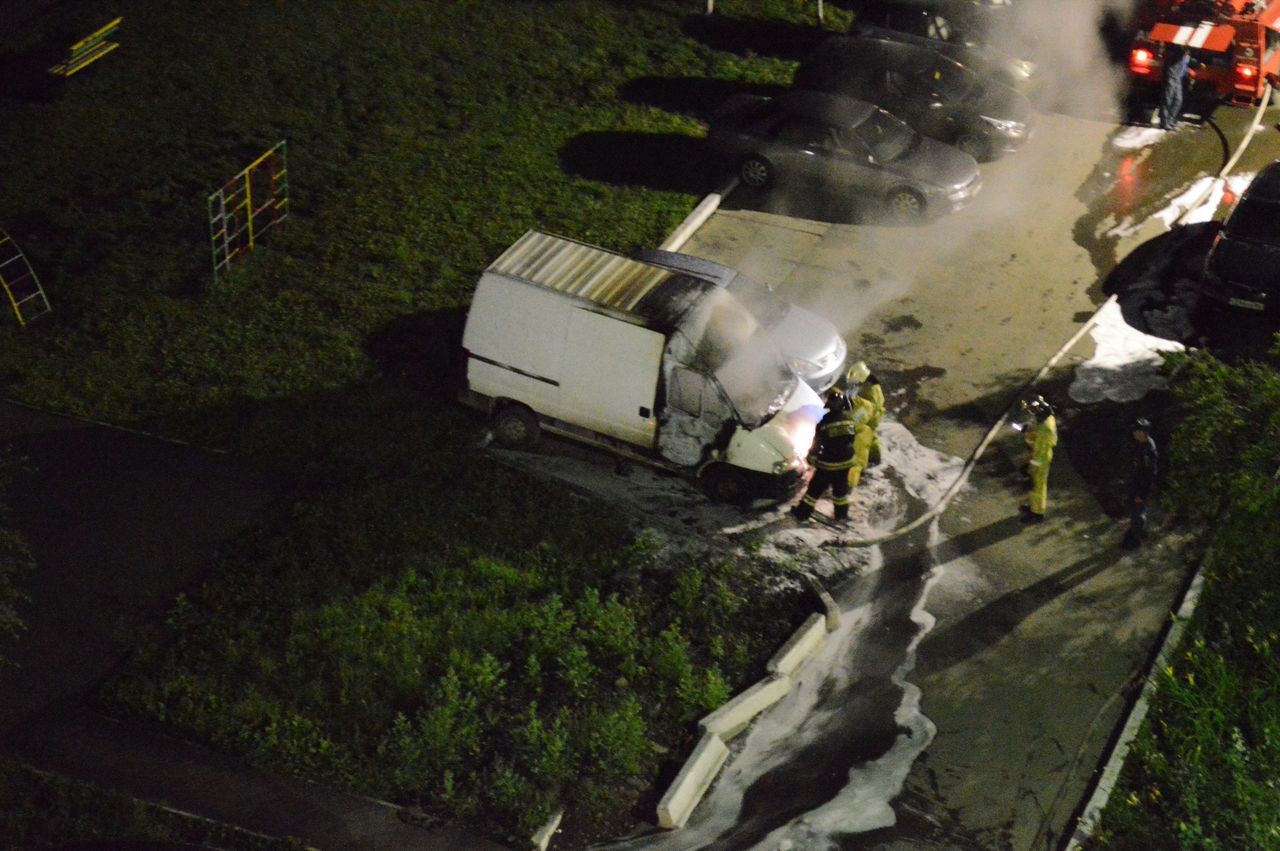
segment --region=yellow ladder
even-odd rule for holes
[[[121,22],[123,17],[118,17],[103,27],[71,46],[67,60],[48,69],[50,73],[59,76],[68,77],[119,47],[118,43],[106,40],[113,35]]]
[[[15,242],[4,231],[0,229],[0,283],[3,287],[20,325],[24,326],[28,321],[51,311],[51,306],[30,263]]]

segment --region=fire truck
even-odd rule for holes
[[[1280,71],[1280,0],[1150,0],[1138,10],[1135,19],[1137,31],[1130,54],[1129,70],[1135,82],[1160,83],[1163,66],[1162,60],[1167,44],[1184,45],[1194,61],[1189,75],[1201,84],[1214,87],[1225,102],[1246,106],[1258,103],[1269,80],[1274,83]]]

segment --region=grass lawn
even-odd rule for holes
[[[717,181],[698,144],[705,119],[726,95],[785,85],[794,60],[819,36],[808,0],[733,0],[707,21],[699,3],[583,1],[188,3],[68,0],[0,39],[0,223],[27,251],[55,308],[51,316],[0,332],[0,374],[11,398],[230,449],[297,473],[300,488],[251,539],[231,545],[204,585],[179,598],[104,697],[116,710],[147,715],[264,764],[406,802],[504,836],[526,836],[555,806],[568,806],[567,841],[604,834],[643,810],[692,745],[695,717],[750,681],[807,608],[797,591],[767,594],[776,584],[750,561],[732,562],[698,551],[661,553],[624,519],[557,486],[497,467],[471,449],[479,424],[454,404],[453,345],[478,272],[509,243],[534,226],[622,250],[658,243]],[[212,281],[205,198],[279,139],[288,139],[291,214],[228,279]],[[119,50],[63,83],[42,74],[69,43],[120,14]]]

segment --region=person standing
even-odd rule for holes
[[[873,449],[877,449],[875,427],[879,420],[882,411],[876,407],[874,391],[868,391],[867,384],[873,379],[865,362],[857,361],[847,371],[844,378],[847,394],[851,393],[850,402],[853,408],[856,425],[854,436],[854,458],[848,472],[848,481],[851,489],[858,486],[862,473],[870,463],[870,459]],[[879,390],[877,382],[873,390]],[[880,394],[881,402],[884,395]]]
[[[1160,127],[1165,130],[1174,130],[1181,115],[1185,82],[1191,60],[1190,55],[1183,46],[1175,44],[1167,44],[1164,54],[1162,98],[1160,108]]]
[[[847,376],[849,381],[858,385],[857,397],[867,400],[871,406],[871,412],[867,422],[869,433],[869,446],[863,466],[873,466],[880,463],[881,455],[878,437],[878,427],[886,411],[885,396],[880,382],[863,361],[857,361],[850,369]]]
[[[817,427],[813,464],[815,468],[803,498],[791,510],[792,515],[798,522],[807,522],[813,513],[817,501],[829,487],[832,491],[833,513],[836,521],[847,520],[849,511],[850,471],[854,463],[854,448],[855,436],[865,417],[863,409],[855,405],[838,385],[826,390],[826,412]]]
[[[1026,424],[1024,439],[1028,447],[1027,471],[1031,481],[1028,502],[1022,506],[1024,523],[1038,523],[1043,522],[1047,506],[1047,482],[1057,436],[1056,418],[1052,407],[1042,396],[1037,395],[1028,400],[1024,400],[1021,405],[1034,422]]]
[[[1128,486],[1129,527],[1120,545],[1125,548],[1135,548],[1141,545],[1145,532],[1147,507],[1158,470],[1158,452],[1154,441],[1151,436],[1151,422],[1145,418],[1139,418],[1131,425],[1131,436],[1134,442]]]

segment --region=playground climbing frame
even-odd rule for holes
[[[15,241],[4,231],[0,229],[0,283],[6,294],[20,326],[24,326],[28,321],[51,311],[51,306],[31,265]]]
[[[230,271],[232,262],[252,251],[257,241],[270,228],[288,217],[288,179],[286,141],[282,140],[264,153],[217,191],[210,195],[208,201],[214,280]]]

